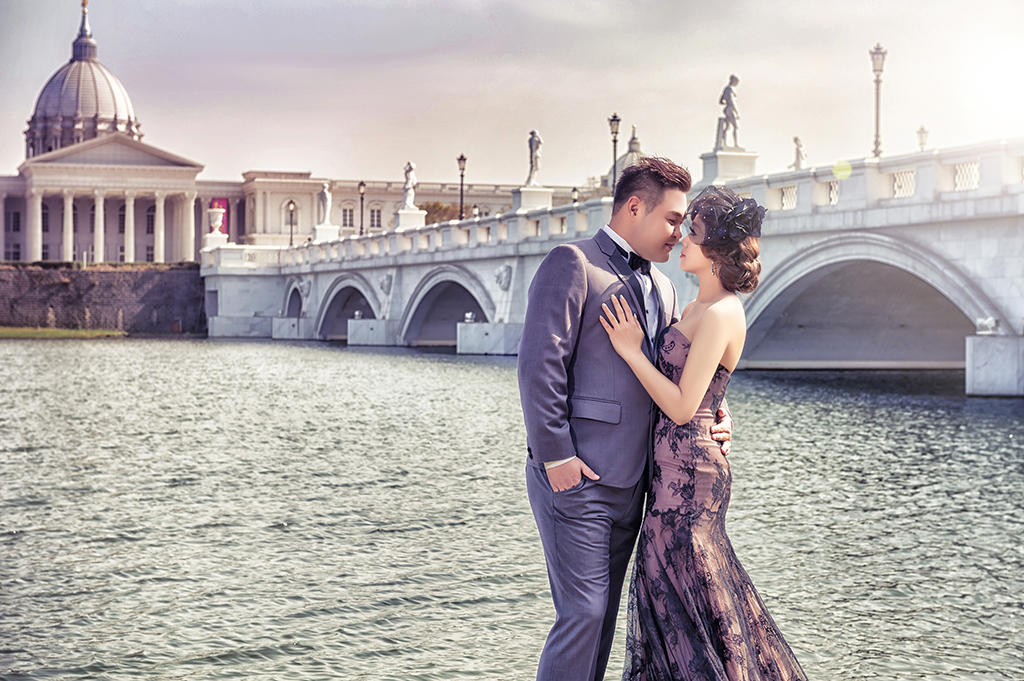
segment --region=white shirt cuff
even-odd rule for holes
[[[564,459],[548,462],[544,462],[544,466],[546,470],[562,465],[578,457],[572,456]]]

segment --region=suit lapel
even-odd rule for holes
[[[628,291],[632,309],[635,314],[642,317],[644,306],[641,302],[642,290],[633,271],[617,251],[613,251],[608,257],[609,268],[615,273]],[[645,353],[650,357],[653,350],[653,342],[650,334],[646,328],[646,320],[641,325],[645,332]]]
[[[659,338],[661,333],[671,322],[667,299],[664,292],[670,290],[665,286],[672,286],[671,282],[652,266],[651,272],[652,274],[651,279],[654,287],[655,297],[660,309],[657,317],[659,323],[659,327],[654,335],[655,340]]]

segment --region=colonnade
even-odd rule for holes
[[[198,193],[194,190],[178,191],[153,190],[149,191],[123,190],[110,191],[102,189],[84,190],[29,187],[24,194],[26,219],[24,227],[22,261],[43,261],[43,201],[58,195],[62,200],[61,235],[58,252],[54,252],[53,243],[46,259],[70,261],[75,259],[75,223],[74,219],[76,199],[81,212],[83,197],[92,211],[93,221],[79,219],[77,227],[82,230],[83,225],[93,225],[89,261],[96,262],[119,260],[119,254],[107,255],[108,238],[119,233],[116,219],[112,230],[105,217],[110,199],[121,199],[113,205],[115,217],[124,209],[123,262],[149,259],[146,252],[141,258],[137,254],[136,206],[142,204],[153,208],[152,261],[159,263],[170,261],[196,261],[196,229],[195,206]],[[49,210],[48,231],[54,231],[55,202],[46,202]],[[167,207],[173,209],[168,239]],[[84,240],[79,240],[79,252],[85,249]],[[0,193],[0,207],[8,197]],[[13,238],[14,234],[6,233],[5,238]],[[0,250],[6,245],[0,240]]]
[[[10,245],[18,247],[12,259],[30,262],[41,261],[70,261],[82,258],[85,252],[90,262],[117,261],[122,259],[116,248],[107,248],[117,242],[119,212],[124,211],[123,241],[123,262],[149,261],[158,263],[196,260],[199,246],[196,230],[204,230],[205,210],[214,198],[228,198],[228,219],[223,228],[234,239],[244,232],[242,220],[245,198],[240,196],[224,196],[224,192],[205,191],[201,195],[197,190],[67,189],[30,187],[26,190],[13,193],[0,191],[0,221],[11,213],[23,213],[16,230],[5,229],[0,222],[0,259],[4,259]],[[76,230],[89,229],[90,224],[94,226],[88,238],[78,238],[76,255]],[[145,229],[145,219],[150,209],[153,215],[152,233]],[[44,204],[49,211],[44,232]],[[84,217],[75,222],[75,207]],[[204,208],[197,218],[196,201]],[[59,233],[59,239],[48,238],[55,232]],[[91,210],[95,222],[88,220]],[[106,221],[111,212],[115,220]],[[152,254],[142,247],[152,247]]]

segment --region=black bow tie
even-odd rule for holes
[[[646,275],[650,273],[651,264],[649,260],[643,258],[635,253],[630,253],[628,260],[630,268],[635,271],[639,271]]]
[[[621,256],[625,259],[627,259],[629,267],[634,271],[638,270],[645,274],[649,274],[651,265],[649,260],[643,258],[635,253],[629,253],[623,248],[617,244],[615,244],[616,249]]]

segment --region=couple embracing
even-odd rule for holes
[[[747,327],[738,293],[754,290],[760,270],[758,239],[765,209],[725,188],[707,187],[687,206],[690,173],[666,159],[646,158],[623,172],[615,191],[611,221],[590,239],[556,246],[541,263],[531,286],[519,357],[518,374],[528,442],[527,490],[542,542],[556,614],[539,662],[538,681],[600,681],[604,678],[629,559],[636,543],[636,559],[630,584],[624,681],[786,681],[807,679],[734,553],[723,526],[732,483],[727,455],[733,426],[725,399],[727,383],[740,358]],[[680,313],[673,284],[650,263],[667,261],[673,248],[681,241],[680,268],[698,277],[699,293]]]

